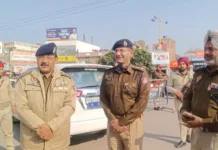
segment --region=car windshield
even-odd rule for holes
[[[73,78],[74,84],[75,84],[77,88],[96,87],[100,86],[103,77],[104,71],[106,69],[84,68],[65,68],[61,70],[68,74]]]

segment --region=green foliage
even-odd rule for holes
[[[151,52],[150,54],[146,49],[141,49],[137,48],[135,49],[134,50],[134,55],[131,60],[131,63],[138,66],[145,66],[148,70],[149,72],[152,68]],[[100,56],[99,62],[100,64],[107,65],[113,65],[115,64],[114,53],[112,50],[110,51],[105,55],[101,57]]]
[[[152,67],[151,52],[150,54],[147,50],[143,49],[135,49],[134,51],[134,55],[132,59],[131,58],[131,63],[138,66],[139,65],[141,65],[147,67],[149,70],[153,68]]]
[[[115,61],[114,57],[114,53],[111,49],[108,53],[103,56],[100,57],[99,62],[100,64],[105,65],[112,65],[113,66]]]

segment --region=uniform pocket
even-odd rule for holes
[[[26,92],[30,108],[31,107],[33,106],[33,108],[36,104],[37,102],[37,104],[41,102],[43,103],[43,99],[41,87],[39,86],[31,86],[29,85],[25,87],[25,92]]]
[[[54,103],[60,105],[58,106],[63,106],[66,94],[67,94],[68,88],[66,87],[53,87],[52,90],[52,94],[53,98],[52,99]]]
[[[122,89],[123,87],[123,92],[127,95],[133,98],[137,98],[136,97],[138,93],[138,88],[136,84],[137,83],[127,82],[125,84],[124,82]]]

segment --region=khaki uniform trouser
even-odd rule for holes
[[[187,135],[191,135],[191,129],[186,127],[187,126],[182,125],[182,117],[180,111],[180,110],[182,106],[182,102],[179,100],[175,98],[174,97],[174,102],[175,108],[177,112],[179,123],[180,131],[180,135],[181,141],[186,142]]]
[[[191,141],[191,150],[218,150],[218,133],[213,133],[209,132],[211,133],[202,132],[201,129],[197,128],[196,128],[192,130]]]
[[[57,150],[67,150],[67,148],[63,148],[65,149],[54,149]],[[29,149],[22,149],[25,150],[31,150]],[[35,150],[39,150],[41,149],[37,149]],[[46,149],[42,149],[40,150],[44,150]],[[33,150],[35,149],[30,149]]]
[[[2,131],[4,135],[4,137],[6,144],[6,149],[9,150],[14,150],[13,132],[13,124],[11,111],[10,107],[7,107],[3,109],[0,109],[0,124]]]
[[[108,149],[111,150],[142,150],[143,148],[144,127],[144,125],[143,116],[139,118],[138,118],[132,123],[129,125],[128,126],[128,130],[124,132],[120,133],[115,132],[110,126],[109,124],[107,129],[108,143]]]

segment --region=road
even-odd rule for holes
[[[149,106],[148,109],[144,112],[145,128],[144,141],[143,150],[175,150],[174,145],[175,143],[179,141],[179,128],[178,123],[177,114],[167,110],[157,111],[152,110]],[[100,134],[89,134],[76,136],[72,137],[71,142],[71,144],[68,150],[85,150],[89,149],[98,150],[107,150],[107,140],[106,135],[102,134],[98,133]],[[20,146],[19,145],[19,124],[15,124],[14,129],[15,135],[14,135],[16,150],[21,150]],[[5,150],[4,146],[4,142],[1,130],[0,133],[0,150]],[[179,149],[182,150],[189,150],[190,148],[190,144],[188,144],[184,147]],[[173,106],[173,104],[171,100],[169,106]]]

